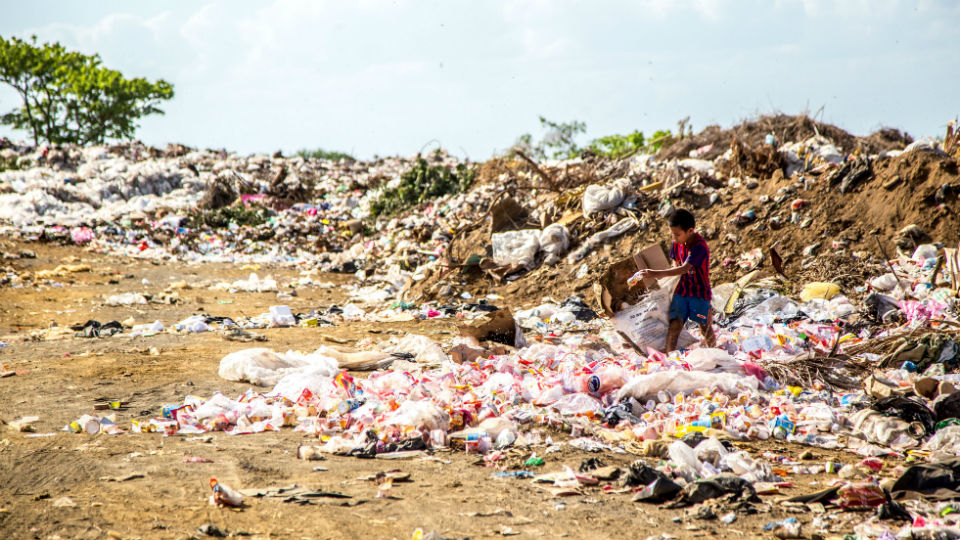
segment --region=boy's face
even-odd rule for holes
[[[674,241],[681,244],[686,244],[693,234],[695,230],[693,228],[685,230],[679,226],[671,226],[670,228]]]

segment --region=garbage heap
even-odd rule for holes
[[[611,159],[588,155],[577,159],[534,163],[507,156],[478,165],[460,161],[440,151],[408,158],[385,158],[367,162],[260,155],[245,156],[173,145],[161,150],[134,143],[112,146],[39,148],[0,143],[3,160],[15,168],[0,172],[0,223],[5,237],[74,243],[101,252],[159,259],[300,265],[317,270],[394,276],[404,301],[450,299],[466,290],[475,296],[509,293],[514,302],[540,302],[545,288],[561,299],[577,293],[592,303],[591,287],[610,264],[668,236],[664,218],[677,206],[692,209],[713,251],[711,271],[715,280],[733,281],[745,271],[764,266],[770,247],[776,247],[787,274],[797,282],[831,279],[836,266],[843,265],[848,286],[873,276],[862,269],[882,266],[876,235],[890,252],[910,255],[917,245],[935,240],[949,246],[960,240],[957,203],[960,186],[956,134],[949,130],[944,140],[917,140],[887,129],[862,139],[807,117],[762,117],[727,130],[712,127],[656,153]],[[460,171],[470,171],[437,193],[405,182],[436,170]],[[384,193],[410,204],[384,204]]]
[[[878,538],[891,534],[953,534],[955,523],[946,501],[959,499],[960,443],[960,269],[957,251],[923,244],[910,256],[889,261],[888,271],[859,286],[869,293],[863,302],[850,299],[836,282],[807,282],[798,296],[788,292],[785,278],[748,279],[716,287],[717,348],[699,347],[697,326],[685,329],[686,349],[666,355],[646,332],[630,333],[630,326],[665,316],[659,303],[669,284],[661,283],[632,306],[645,314],[624,327],[617,318],[603,319],[576,297],[515,312],[507,308],[450,314],[464,319],[459,336],[441,344],[419,334],[350,349],[325,346],[309,353],[253,348],[230,353],[220,360],[219,375],[226,380],[247,382],[254,386],[239,396],[186,396],[182,403],[164,405],[156,418],[134,421],[130,431],[178,436],[221,431],[232,435],[291,429],[317,438],[298,447],[300,459],[321,459],[325,453],[368,458],[383,454],[412,455],[443,449],[481,454],[496,475],[542,483],[557,497],[618,489],[640,503],[660,503],[676,509],[700,504],[697,512],[730,523],[781,488],[810,475],[836,475],[826,489],[784,502],[820,510],[810,525],[818,535],[852,526],[861,538]],[[532,471],[564,445],[593,452],[631,453],[643,457],[627,468],[603,467],[602,463],[538,474]],[[757,456],[730,443],[737,441],[782,441],[812,448],[847,451],[850,458],[820,462],[793,458],[768,450]],[[802,522],[791,519],[767,524],[780,537],[798,537]],[[367,320],[388,320],[397,312],[386,308],[366,314]],[[107,421],[86,431],[125,432]],[[508,458],[516,450],[534,455],[525,462]],[[910,466],[890,466],[889,457],[909,458]]]
[[[807,464],[770,453],[759,459],[730,445],[730,440],[779,440],[819,448],[848,450],[852,459],[837,470],[838,484],[800,503],[881,510],[857,531],[866,538],[899,532],[884,516],[907,516],[906,534],[952,532],[954,520],[935,501],[957,498],[956,462],[943,459],[960,451],[958,312],[957,140],[951,130],[943,141],[921,140],[887,150],[810,121],[776,117],[699,135],[684,155],[634,156],[613,160],[590,157],[543,163],[498,158],[480,166],[473,184],[387,215],[375,213],[376,201],[424,158],[337,163],[263,156],[242,157],[175,147],[162,152],[135,145],[79,149],[10,149],[26,167],[2,173],[0,205],[7,235],[87,245],[97,251],[152,258],[312,265],[321,270],[355,272],[376,301],[333,322],[387,319],[407,310],[466,319],[460,336],[442,344],[417,335],[349,350],[326,347],[308,353],[251,348],[221,359],[219,376],[260,386],[239,396],[188,396],[130,430],[178,435],[218,431],[239,435],[290,427],[318,438],[298,451],[305,458],[326,452],[360,456],[448,447],[482,454],[495,465],[510,447],[551,449],[563,444],[594,451],[631,452],[653,458],[621,472],[637,500],[689,505],[728,495],[750,505],[788,476],[832,472],[833,464]],[[667,237],[662,220],[676,207],[692,208],[713,250],[717,348],[698,347],[698,327],[687,328],[678,353],[659,352],[669,283],[658,283],[626,304],[603,305],[601,277],[618,262]],[[588,469],[534,477],[561,492],[591,490],[600,479]],[[88,417],[74,431],[120,433],[125,428]],[[893,454],[931,463],[890,469],[879,458]],[[772,524],[782,538],[799,533],[796,521]],[[453,168],[457,160],[438,152],[428,159]],[[278,309],[274,317],[310,324]],[[830,529],[827,516],[815,528]]]

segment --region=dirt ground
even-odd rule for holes
[[[53,326],[135,317],[137,324],[160,320],[167,326],[197,312],[226,316],[254,315],[282,302],[297,312],[345,302],[344,288],[306,288],[291,300],[278,301],[275,293],[228,293],[200,287],[180,291],[182,303],[111,308],[101,305],[106,296],[130,290],[156,294],[178,280],[201,284],[244,277],[251,271],[228,265],[159,264],[104,256],[79,249],[37,244],[7,246],[8,250],[35,249],[38,258],[8,261],[18,272],[51,269],[67,260],[91,265],[93,270],[59,278],[64,287],[0,288],[0,340],[8,344],[0,350],[0,363],[16,374],[0,380],[0,417],[6,422],[32,414],[40,417],[35,434],[17,432],[5,425],[0,433],[0,538],[203,538],[197,527],[214,524],[232,537],[271,538],[411,538],[417,528],[451,538],[497,538],[516,534],[521,538],[644,538],[665,533],[680,538],[772,538],[760,529],[765,523],[793,516],[806,525],[817,516],[807,509],[779,505],[781,497],[823,490],[831,479],[825,475],[789,475],[781,495],[764,496],[756,514],[739,513],[735,523],[697,519],[690,512],[631,502],[633,494],[615,482],[603,482],[575,496],[557,497],[527,480],[496,477],[477,455],[448,451],[401,460],[370,460],[333,456],[321,461],[300,461],[296,456],[298,445],[316,440],[291,430],[242,436],[164,437],[157,434],[85,435],[60,430],[83,413],[96,414],[94,402],[105,399],[129,401],[129,408],[117,412],[117,424],[129,429],[131,419],[159,417],[162,405],[181,403],[187,394],[208,397],[217,391],[235,397],[249,387],[217,377],[218,362],[226,353],[255,345],[225,341],[216,333],[138,337],[38,339],[30,336]],[[449,319],[398,323],[352,323],[329,328],[287,328],[262,330],[274,350],[311,350],[331,337],[347,343],[414,331],[443,341],[456,326]],[[299,485],[344,494],[350,498],[318,498],[314,506],[251,498],[242,510],[220,509],[208,504],[210,477],[238,489]],[[546,445],[511,450],[505,463],[515,470],[534,452],[547,462],[534,472],[554,472],[567,465],[574,469],[586,458],[599,457],[605,464],[625,466],[638,458],[655,465],[656,458],[610,453],[592,454],[564,445],[559,452],[546,453]],[[390,498],[376,498],[377,485],[363,477],[396,469],[410,474],[410,483],[395,483]],[[778,443],[736,443],[756,456],[765,451],[795,457],[808,448]],[[849,512],[831,524],[831,536],[840,537],[866,516]],[[857,456],[812,449],[814,463],[859,461]],[[260,277],[271,274],[281,282],[299,275],[296,269],[260,268]],[[322,274],[318,278],[344,284],[352,277]],[[556,441],[568,438],[562,431],[544,431]],[[208,458],[210,463],[184,462],[191,457]],[[730,510],[717,508],[718,517]]]

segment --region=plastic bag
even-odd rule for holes
[[[186,319],[185,319],[174,325],[174,329],[178,331],[184,331],[193,333],[206,332],[209,328],[203,316],[192,316]]]
[[[555,345],[540,342],[536,342],[518,352],[519,357],[533,362],[538,364],[542,363],[551,366],[553,361],[561,352],[560,348]]]
[[[406,400],[396,410],[391,413],[385,421],[385,425],[392,425],[413,427],[423,432],[438,430],[448,431],[450,426],[450,419],[448,414],[440,408],[429,401],[420,401]]]
[[[199,420],[209,418],[213,418],[218,416],[235,410],[239,407],[239,403],[217,392],[210,398],[197,407],[190,415]]]
[[[667,334],[669,326],[669,310],[673,297],[673,293],[679,280],[679,275],[658,280],[658,288],[653,290],[639,302],[633,306],[615,313],[613,317],[614,327],[632,341],[634,345],[643,350],[650,348],[661,351],[665,348]],[[677,347],[682,348],[687,348],[696,343],[696,339],[684,329],[678,339]]]
[[[879,412],[869,409],[863,409],[852,415],[850,419],[853,425],[853,432],[869,442],[885,445],[898,450],[903,450],[917,446],[918,440],[912,435],[921,431],[922,427],[918,429],[913,427],[907,422],[896,417],[886,416]]]
[[[897,278],[891,273],[887,273],[872,279],[869,283],[871,287],[878,291],[885,292],[889,292],[898,287],[897,282]],[[905,288],[909,288],[912,286],[912,282],[905,280],[901,280]]]
[[[543,229],[539,236],[540,249],[546,253],[545,263],[549,265],[554,265],[559,262],[561,255],[566,252],[569,247],[569,233],[567,229],[564,225],[558,223],[554,223]]]
[[[307,355],[291,351],[282,355],[265,348],[253,348],[237,351],[229,354],[221,360],[218,373],[221,378],[234,381],[246,381],[256,385],[275,385],[285,376],[293,372],[306,372],[308,367],[311,372],[324,373],[330,377],[336,374],[338,367],[337,360],[316,354]]]
[[[960,455],[960,426],[956,425],[951,425],[937,431],[923,446],[923,450],[931,453],[932,462],[937,456],[945,458]]]
[[[616,328],[624,333],[631,341],[637,347],[641,350],[653,349],[661,352],[665,350],[669,324],[655,317],[651,317],[640,309],[634,307],[614,314],[614,323]],[[697,342],[696,338],[684,328],[678,338],[677,347],[681,349],[687,349]]]
[[[912,259],[917,260],[935,259],[938,255],[939,251],[935,245],[929,244],[920,244],[916,249],[913,254]]]
[[[129,292],[111,296],[106,299],[105,303],[110,306],[137,305],[147,304],[146,298],[141,294],[133,292]]]
[[[662,371],[654,373],[639,375],[630,380],[618,393],[618,399],[629,396],[641,401],[657,397],[658,392],[666,390],[672,393],[689,392],[698,389],[705,389],[716,388],[729,395],[735,395],[743,390],[758,391],[758,381],[753,377],[745,377],[738,374],[691,371]]]
[[[702,465],[694,450],[683,441],[674,441],[668,448],[668,454],[670,461],[676,465],[676,472],[688,481],[695,480],[698,476]]]
[[[251,273],[247,280],[238,280],[231,283],[223,282],[210,287],[215,290],[240,290],[248,292],[274,292],[278,291],[278,286],[276,281],[269,276],[261,281],[256,273]]]
[[[730,453],[716,437],[709,437],[698,444],[694,449],[696,455],[698,459],[704,462],[708,462],[716,468],[720,468],[723,459]]]
[[[287,373],[276,384],[270,394],[282,396],[292,400],[298,399],[303,393],[305,389],[314,394],[321,394],[325,389],[329,388],[332,380],[329,370],[322,366],[318,366],[315,368],[308,368]]]
[[[813,299],[817,299],[828,300],[832,298],[840,292],[839,286],[835,284],[826,282],[813,282],[806,284],[800,294],[800,299],[804,302],[808,302]]]
[[[722,466],[731,470],[736,474],[748,481],[753,482],[771,481],[775,479],[770,466],[768,463],[754,459],[748,452],[742,450],[727,455],[720,460]]]
[[[345,320],[358,320],[366,314],[365,311],[354,304],[349,303],[343,307],[343,311],[341,315]]]
[[[717,369],[721,371],[734,372],[741,373],[740,363],[727,352],[721,349],[711,348],[699,348],[690,351],[684,359],[690,365],[692,370],[697,371],[709,371]]]
[[[134,325],[131,329],[129,335],[131,336],[152,335],[164,331],[164,326],[158,319],[152,323],[146,324]]]
[[[439,364],[449,359],[444,352],[441,346],[426,336],[413,334],[408,334],[395,345],[389,349],[394,352],[403,352],[413,354],[417,363],[430,364]]]
[[[825,144],[817,149],[817,153],[822,160],[829,163],[834,163],[838,164],[843,162],[843,155],[835,145],[831,144]]]
[[[602,409],[602,405],[599,401],[588,394],[578,392],[564,395],[555,402],[550,405],[550,407],[556,409],[562,414],[567,415],[571,415],[591,413],[597,413]]]
[[[491,236],[493,259],[499,266],[518,265],[530,269],[534,269],[536,256],[540,249],[540,230],[519,230],[496,233]]]
[[[799,308],[797,304],[791,300],[783,296],[775,295],[744,311],[738,319],[733,324],[734,327],[739,326],[751,326],[755,324],[772,325],[777,318],[788,320],[796,316],[799,312]]]
[[[504,433],[512,433],[514,441],[518,432],[518,427],[516,423],[504,417],[491,417],[482,421],[478,427],[481,431],[486,433],[493,440],[499,440]]]
[[[535,328],[536,325],[550,320],[560,309],[559,305],[551,303],[546,303],[532,308],[515,312],[516,320],[525,328]]]
[[[283,305],[278,305],[269,307],[269,311],[273,324],[276,326],[291,326],[297,323],[289,306]]]
[[[607,239],[619,236],[639,226],[639,222],[634,218],[624,218],[606,230],[596,233],[590,237],[576,250],[567,257],[567,263],[572,264],[581,260],[589,253]]]
[[[591,185],[586,188],[583,195],[582,205],[584,217],[589,218],[591,214],[614,208],[620,205],[625,196],[624,190],[625,186],[624,180],[620,180],[609,186]]]

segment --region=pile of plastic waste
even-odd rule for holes
[[[948,394],[942,383],[960,383],[960,376],[952,373],[960,363],[956,341],[944,338],[920,352],[905,347],[882,362],[878,355],[859,351],[872,341],[889,340],[912,331],[956,325],[956,301],[941,288],[928,291],[924,298],[898,300],[883,275],[868,286],[892,293],[891,302],[904,324],[878,332],[853,328],[843,322],[859,310],[831,284],[809,284],[797,300],[763,288],[749,289],[717,331],[717,349],[695,348],[665,355],[652,347],[640,352],[601,320],[579,321],[577,304],[545,304],[516,314],[517,324],[540,341],[513,351],[457,364],[432,341],[433,354],[422,364],[417,353],[411,362],[359,379],[339,370],[336,360],[320,352],[304,356],[309,376],[280,377],[288,365],[253,354],[235,368],[237,352],[222,360],[222,377],[277,386],[269,391],[250,391],[236,400],[220,395],[211,400],[189,397],[175,417],[151,420],[150,428],[170,433],[216,430],[243,433],[289,426],[320,435],[332,452],[358,447],[373,434],[386,445],[418,438],[429,444],[446,445],[452,432],[500,418],[518,437],[526,424],[568,425],[576,432],[625,443],[716,430],[737,438],[778,439],[827,448],[848,448],[867,457],[919,447],[927,435],[933,435],[936,404],[917,401],[926,412],[919,432],[914,420],[899,418],[903,404],[871,409],[872,398],[885,388],[883,397],[907,395],[921,379],[936,387],[919,393],[919,400]],[[925,246],[896,270],[903,280],[924,273]],[[275,370],[275,375],[251,378],[241,373]],[[409,353],[410,344],[399,343],[393,352]],[[589,339],[581,331],[590,327],[601,339]],[[485,434],[492,446],[501,431]],[[463,337],[443,345],[454,349]],[[849,365],[862,366],[844,377]],[[861,381],[875,371],[865,387]]]
[[[219,377],[253,385],[240,395],[184,396],[183,402],[163,405],[155,418],[134,420],[128,431],[176,436],[221,432],[234,435],[289,429],[316,437],[306,454],[332,453],[361,456],[445,448],[499,458],[508,447],[569,445],[591,451],[641,454],[659,459],[655,467],[632,465],[623,482],[637,491],[636,501],[695,505],[716,492],[751,502],[790,475],[837,474],[838,483],[798,505],[827,501],[843,509],[879,508],[878,515],[857,525],[860,538],[951,535],[960,510],[930,502],[960,488],[949,460],[960,453],[960,274],[956,249],[931,242],[917,226],[905,227],[893,261],[847,252],[847,239],[835,238],[798,249],[805,268],[824,250],[883,267],[883,271],[852,287],[846,278],[792,284],[779,268],[775,276],[714,285],[715,348],[700,347],[700,328],[691,324],[680,336],[681,351],[662,354],[670,282],[609,318],[599,318],[582,296],[518,307],[499,294],[467,292],[467,274],[497,286],[553,266],[576,281],[596,277],[611,263],[609,245],[653,227],[685,199],[707,210],[731,195],[761,187],[755,171],[772,169],[794,181],[729,214],[727,233],[709,235],[711,244],[738,250],[746,232],[811,229],[818,218],[809,191],[850,193],[878,171],[882,160],[924,155],[924,159],[951,159],[937,141],[917,141],[904,149],[857,156],[823,135],[779,142],[771,134],[759,149],[735,142],[712,160],[712,143],[670,161],[642,154],[617,162],[579,158],[501,173],[500,180],[434,198],[394,215],[374,216],[373,202],[421,158],[334,161],[171,148],[162,151],[137,144],[56,148],[7,145],[4,158],[18,167],[0,173],[0,234],[7,238],[53,241],[82,246],[94,252],[149,259],[242,263],[253,272],[243,279],[198,285],[226,293],[275,293],[279,302],[264,313],[234,318],[197,314],[178,321],[97,321],[44,331],[63,338],[134,337],[218,330],[240,341],[259,340],[249,329],[454,318],[464,324],[506,312],[516,338],[463,335],[441,342],[414,333],[392,340],[362,340],[352,349],[324,346],[310,352],[248,348],[221,358]],[[345,304],[296,313],[282,302],[297,288],[340,286],[318,280],[321,270],[353,274]],[[729,442],[772,440],[850,454],[846,464],[799,461],[768,452],[757,458]],[[70,274],[90,271],[90,266],[67,264],[28,275],[11,267],[0,274],[0,286],[62,287]],[[84,416],[64,428],[77,433],[124,434],[114,415]],[[121,307],[176,300],[176,285],[160,296],[128,291],[101,299],[104,306]],[[738,256],[715,257],[723,271],[757,270],[768,254],[752,246]],[[598,483],[589,472],[568,470],[535,479],[562,489]],[[945,182],[926,197],[947,224],[958,189]],[[286,284],[257,273],[260,264],[294,265],[305,271]],[[788,520],[767,524],[778,538],[799,537],[799,523]],[[908,458],[914,465],[892,473],[879,458]],[[431,281],[434,301],[430,294],[408,295],[413,283]],[[521,204],[502,193],[522,185],[530,197]],[[459,160],[437,151],[430,163],[453,167]],[[898,528],[884,520],[905,514],[909,523]],[[888,191],[904,180],[898,176],[881,186]],[[906,491],[920,496],[900,504]],[[830,528],[826,514],[815,528]]]

